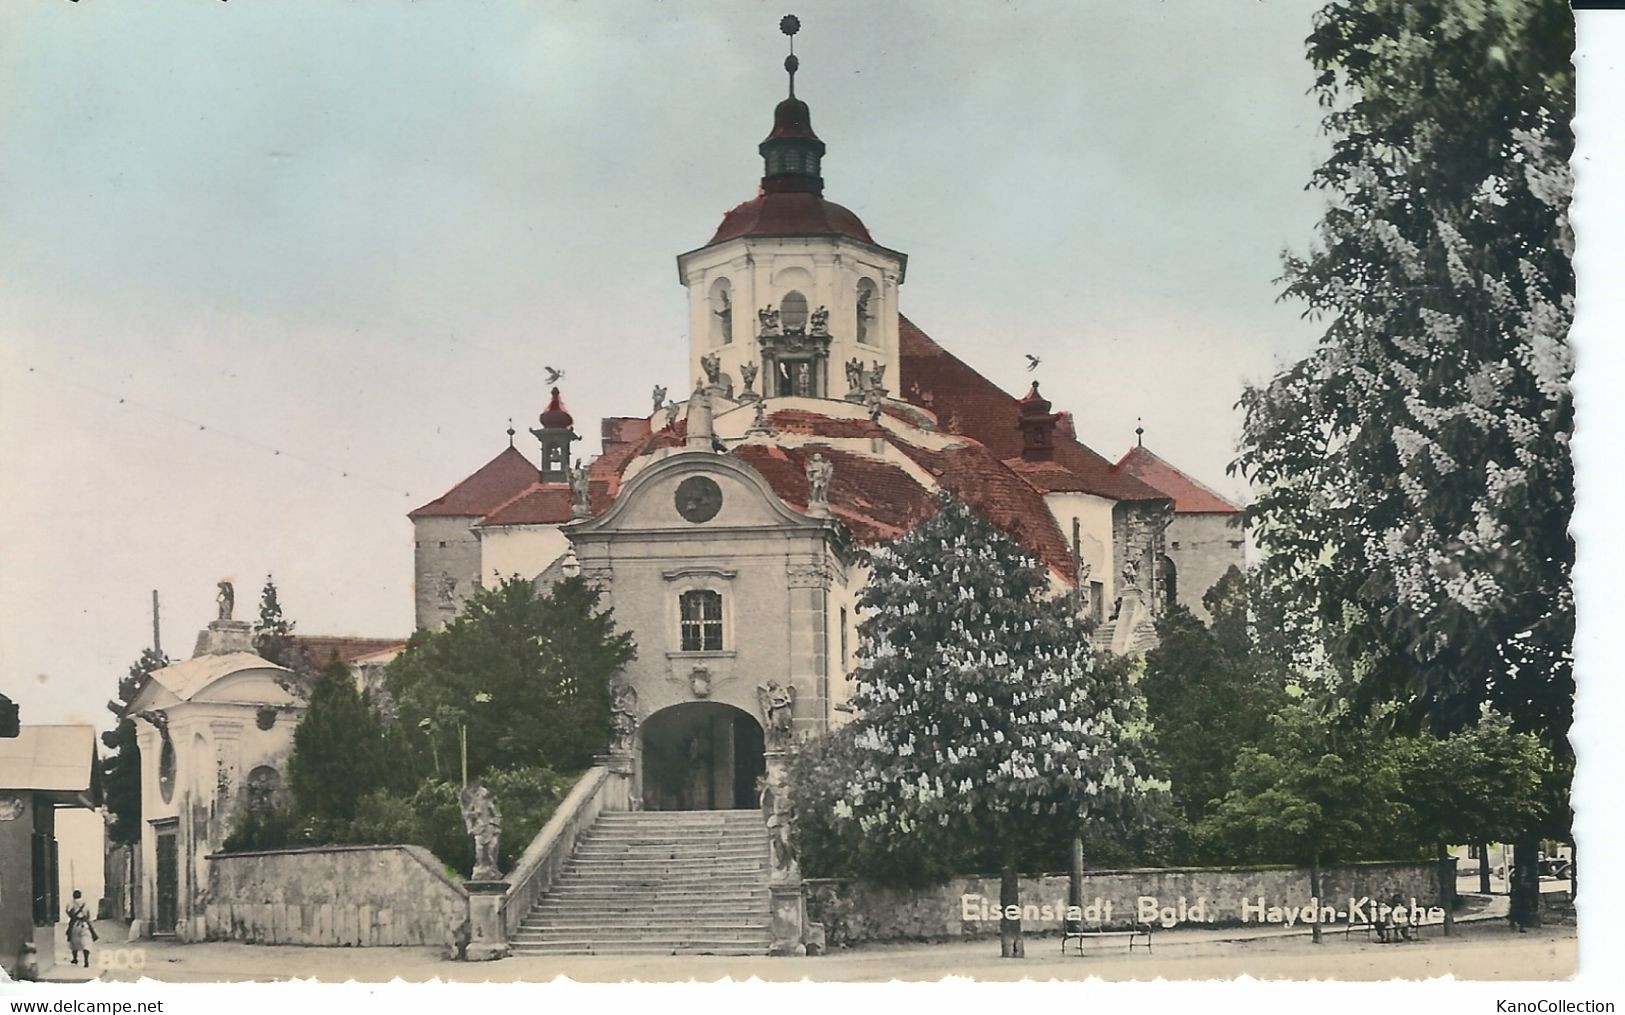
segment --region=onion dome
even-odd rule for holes
[[[539,421],[544,429],[570,429],[573,425],[573,417],[565,409],[561,401],[559,389],[555,386],[551,391],[551,399],[547,407],[539,416]]]

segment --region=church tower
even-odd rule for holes
[[[677,256],[681,283],[688,289],[690,306],[690,383],[707,374],[706,361],[721,372],[719,386],[737,399],[752,395],[863,399],[868,391],[895,389],[898,369],[898,286],[903,282],[907,255],[878,245],[855,214],[823,197],[822,161],[827,147],[812,129],[809,105],[794,94],[794,79],[799,63],[792,45],[800,22],[790,15],[779,24],[793,48],[784,65],[789,75],[789,95],[775,107],[772,131],[758,147],[764,165],[759,195],[728,212],[707,245]]]

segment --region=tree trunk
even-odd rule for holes
[[[1578,882],[1577,843],[1570,842],[1570,893],[1571,903],[1577,904]]]
[[[1020,890],[1014,849],[1008,849],[1006,855],[1001,876],[1000,904],[1001,908],[1000,930],[1001,958],[1024,958],[1024,945],[1020,915]],[[1008,917],[1013,912],[1017,915],[1013,920]]]
[[[1320,856],[1317,852],[1313,858],[1310,875],[1312,901],[1317,910],[1315,919],[1311,925],[1313,943],[1319,945],[1322,940],[1322,931],[1319,910],[1321,906],[1321,877]]]
[[[1482,842],[1476,847],[1480,858],[1479,875],[1479,894],[1489,896],[1491,892],[1489,849],[1488,843]]]
[[[1539,838],[1522,834],[1515,845],[1510,874],[1509,922],[1519,931],[1541,926],[1539,873],[1538,866]]]
[[[1081,912],[1083,905],[1084,858],[1081,838],[1074,838],[1071,843],[1068,900],[1068,907],[1078,907]]]
[[[1438,876],[1440,884],[1440,904],[1444,911],[1444,920],[1443,929],[1446,936],[1453,935],[1455,922],[1454,913],[1456,901],[1456,884],[1455,865],[1450,858],[1447,845],[1442,841],[1436,843],[1438,866]]]

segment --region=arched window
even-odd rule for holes
[[[727,278],[719,278],[710,286],[709,307],[711,316],[710,337],[712,345],[730,344],[732,340],[733,316],[731,285]]]
[[[723,651],[722,611],[722,598],[720,593],[712,590],[691,590],[680,594],[680,605],[681,649],[685,652]]]
[[[1166,556],[1161,556],[1158,561],[1159,567],[1159,577],[1164,607],[1171,610],[1177,603],[1177,568],[1173,561]]]
[[[797,333],[804,332],[808,316],[808,305],[806,297],[798,291],[792,290],[783,295],[780,305],[780,320],[783,330],[787,333]]]
[[[855,312],[855,330],[857,341],[865,344],[878,345],[880,332],[878,325],[878,301],[875,283],[871,279],[862,278],[857,285]]]

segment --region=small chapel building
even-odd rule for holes
[[[496,576],[519,574],[546,584],[576,572],[601,591],[618,624],[635,636],[639,655],[620,675],[617,696],[635,761],[635,794],[649,810],[754,807],[766,739],[820,733],[843,721],[850,708],[861,591],[867,579],[861,549],[901,537],[936,512],[938,493],[949,492],[1022,544],[1048,571],[1054,592],[1098,621],[1096,639],[1118,652],[1140,652],[1154,642],[1153,620],[1175,602],[1200,611],[1202,596],[1225,570],[1244,561],[1238,508],[1141,446],[1114,463],[1079,441],[1069,412],[1055,412],[1036,381],[1019,397],[1000,389],[941,345],[899,310],[908,256],[877,241],[856,214],[824,197],[824,143],[813,131],[808,104],[795,95],[792,55],[789,95],[775,107],[771,131],[758,147],[764,169],[758,194],[725,214],[707,241],[675,259],[689,304],[689,391],[654,389],[648,414],[603,419],[601,454],[576,468],[575,423],[556,387],[538,422],[539,463],[510,445],[442,496],[414,510],[417,627],[434,629],[457,615],[468,595]]]

